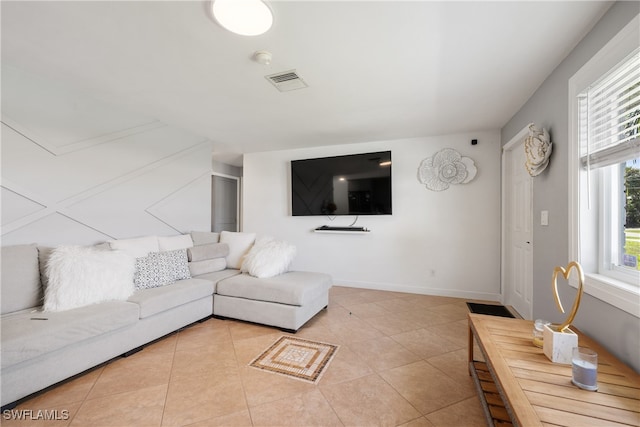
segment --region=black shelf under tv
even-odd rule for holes
[[[368,233],[371,231],[365,227],[351,226],[328,226],[324,225],[316,228],[312,231],[319,233],[348,233],[355,234]]]

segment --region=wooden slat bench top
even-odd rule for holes
[[[552,363],[544,354],[541,348],[535,347],[532,342],[533,321],[469,313],[469,367],[474,373],[484,391],[483,395],[492,396],[485,390],[492,387],[486,383],[493,381],[513,425],[530,427],[550,425],[571,426],[640,426],[640,375],[620,361],[603,347],[573,327],[578,336],[579,346],[594,349],[598,354],[598,392],[579,389],[571,383],[572,373],[571,365]],[[474,341],[480,349],[484,363],[474,362]],[[486,407],[495,408],[495,401],[492,405],[482,404]],[[493,422],[497,425],[499,420],[494,417]]]

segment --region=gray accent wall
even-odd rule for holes
[[[138,113],[119,108],[106,101],[87,97],[80,87],[66,87],[54,80],[25,72],[3,62],[2,71],[1,179],[0,193],[2,228],[2,245],[30,243],[52,246],[63,244],[85,245],[116,239],[147,235],[173,235],[194,230],[210,230],[211,178],[211,142],[202,137]]]
[[[533,239],[533,313],[535,318],[542,318],[555,322],[562,321],[566,316],[557,311],[551,288],[551,278],[554,267],[568,264],[568,238],[569,234],[568,217],[568,141],[569,125],[568,80],[636,15],[640,12],[640,2],[616,2],[567,57],[549,76],[526,103],[501,130],[501,140],[503,145],[531,122],[549,130],[554,147],[550,165],[547,170],[533,180],[533,216],[534,220]],[[585,293],[578,314],[574,323],[579,329],[599,342],[640,373],[640,319]],[[560,290],[560,295],[565,307],[570,307],[576,290],[567,286]],[[541,226],[539,219],[541,210],[549,210],[549,226]]]

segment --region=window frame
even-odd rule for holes
[[[584,291],[597,298],[635,316],[640,318],[640,288],[624,281],[618,276],[600,274],[603,251],[610,242],[605,243],[602,227],[595,225],[593,215],[608,215],[599,201],[606,187],[600,178],[592,182],[591,194],[597,196],[591,208],[595,210],[584,226],[589,227],[597,240],[595,259],[592,254],[582,254],[580,249],[581,195],[581,183],[584,179],[580,156],[579,96],[590,85],[606,74],[637,48],[638,35],[640,31],[640,15],[636,15],[628,24],[570,78],[568,87],[569,123],[569,159],[568,163],[569,183],[569,260],[577,260],[583,265],[585,276]],[[569,281],[570,285],[577,288],[577,280],[573,275]],[[597,173],[601,177],[604,173]]]

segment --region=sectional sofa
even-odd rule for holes
[[[268,252],[279,252],[278,245],[258,245],[251,233],[193,233],[189,235],[118,240],[89,248],[74,247],[44,248],[33,244],[2,247],[1,308],[1,403],[4,408],[23,398],[116,357],[136,351],[142,346],[172,332],[213,315],[269,325],[293,332],[327,306],[331,277],[322,273],[288,271],[282,264],[278,267]],[[254,255],[258,257],[258,268],[243,267],[243,261]],[[75,292],[69,296],[68,286]],[[262,246],[261,253],[253,251]],[[100,264],[94,268],[96,258]]]

